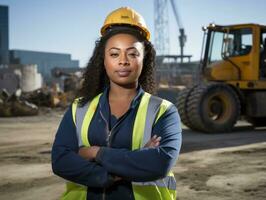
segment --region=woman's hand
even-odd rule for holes
[[[154,135],[144,146],[144,147],[151,148],[159,146],[160,144],[161,137],[159,137],[156,135]]]
[[[100,148],[99,146],[92,146],[90,147],[81,147],[79,150],[78,154],[83,158],[89,160],[94,160]]]

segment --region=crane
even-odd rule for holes
[[[169,54],[169,35],[168,16],[168,6],[167,1],[169,0],[154,0],[154,19],[155,35],[155,41],[154,39],[157,55],[161,56]]]
[[[175,0],[170,0],[172,9],[173,9],[173,11],[177,24],[179,28],[179,34],[180,32],[179,38],[180,52],[181,59],[181,63],[183,62],[184,52],[184,48],[186,40],[187,36],[186,38],[184,27],[182,23],[179,15],[177,11],[177,6]]]
[[[165,56],[168,54],[169,50],[169,32],[168,19],[168,15],[167,4],[169,0],[155,0],[154,2],[155,14],[155,43],[156,49],[159,55]],[[184,49],[187,37],[186,38],[184,27],[181,21],[181,19],[178,13],[177,5],[175,0],[170,0],[170,4],[172,8],[177,25],[179,29],[179,37],[180,55],[174,57],[180,58],[181,59],[181,63],[183,63],[183,58],[188,57],[186,58],[190,59],[191,55],[184,55]]]

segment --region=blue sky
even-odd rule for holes
[[[153,0],[100,0],[96,1],[90,0],[0,0],[0,5],[9,5],[9,49],[21,49],[51,52],[68,53],[72,54],[72,59],[79,59],[81,67],[85,66],[91,54],[94,47],[95,40],[100,36],[99,31],[107,14],[111,11],[122,6],[129,6],[133,8],[143,15],[150,30],[152,37],[154,32],[154,13]],[[216,24],[255,23],[266,24],[266,0],[261,0],[176,0],[178,6],[178,10],[187,35],[187,42],[185,48],[185,53],[193,55],[193,60],[199,60],[202,40],[202,35],[201,27],[215,21]],[[178,39],[178,28],[174,20],[171,8],[169,6],[170,38],[171,48],[170,53],[175,54],[179,54]]]

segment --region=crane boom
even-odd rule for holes
[[[171,5],[173,10],[174,15],[179,28],[183,29],[183,25],[180,19],[179,15],[177,11],[177,6],[175,0],[170,0]]]
[[[181,52],[180,51],[181,59],[181,63],[183,62],[184,50],[185,43],[186,41],[186,37],[184,28],[177,11],[177,6],[175,0],[170,0],[172,9],[173,9],[173,11],[177,24],[179,28],[179,33],[180,33],[179,37],[179,41]]]

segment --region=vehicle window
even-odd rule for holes
[[[228,37],[230,40],[230,48],[227,53],[230,54],[227,56],[240,56],[249,54],[252,48],[252,30],[248,28],[244,28],[246,29],[233,30],[229,32]]]
[[[224,33],[220,32],[213,32],[211,39],[211,43],[209,51],[209,62],[215,62],[221,60],[222,60],[222,51],[223,37]]]

